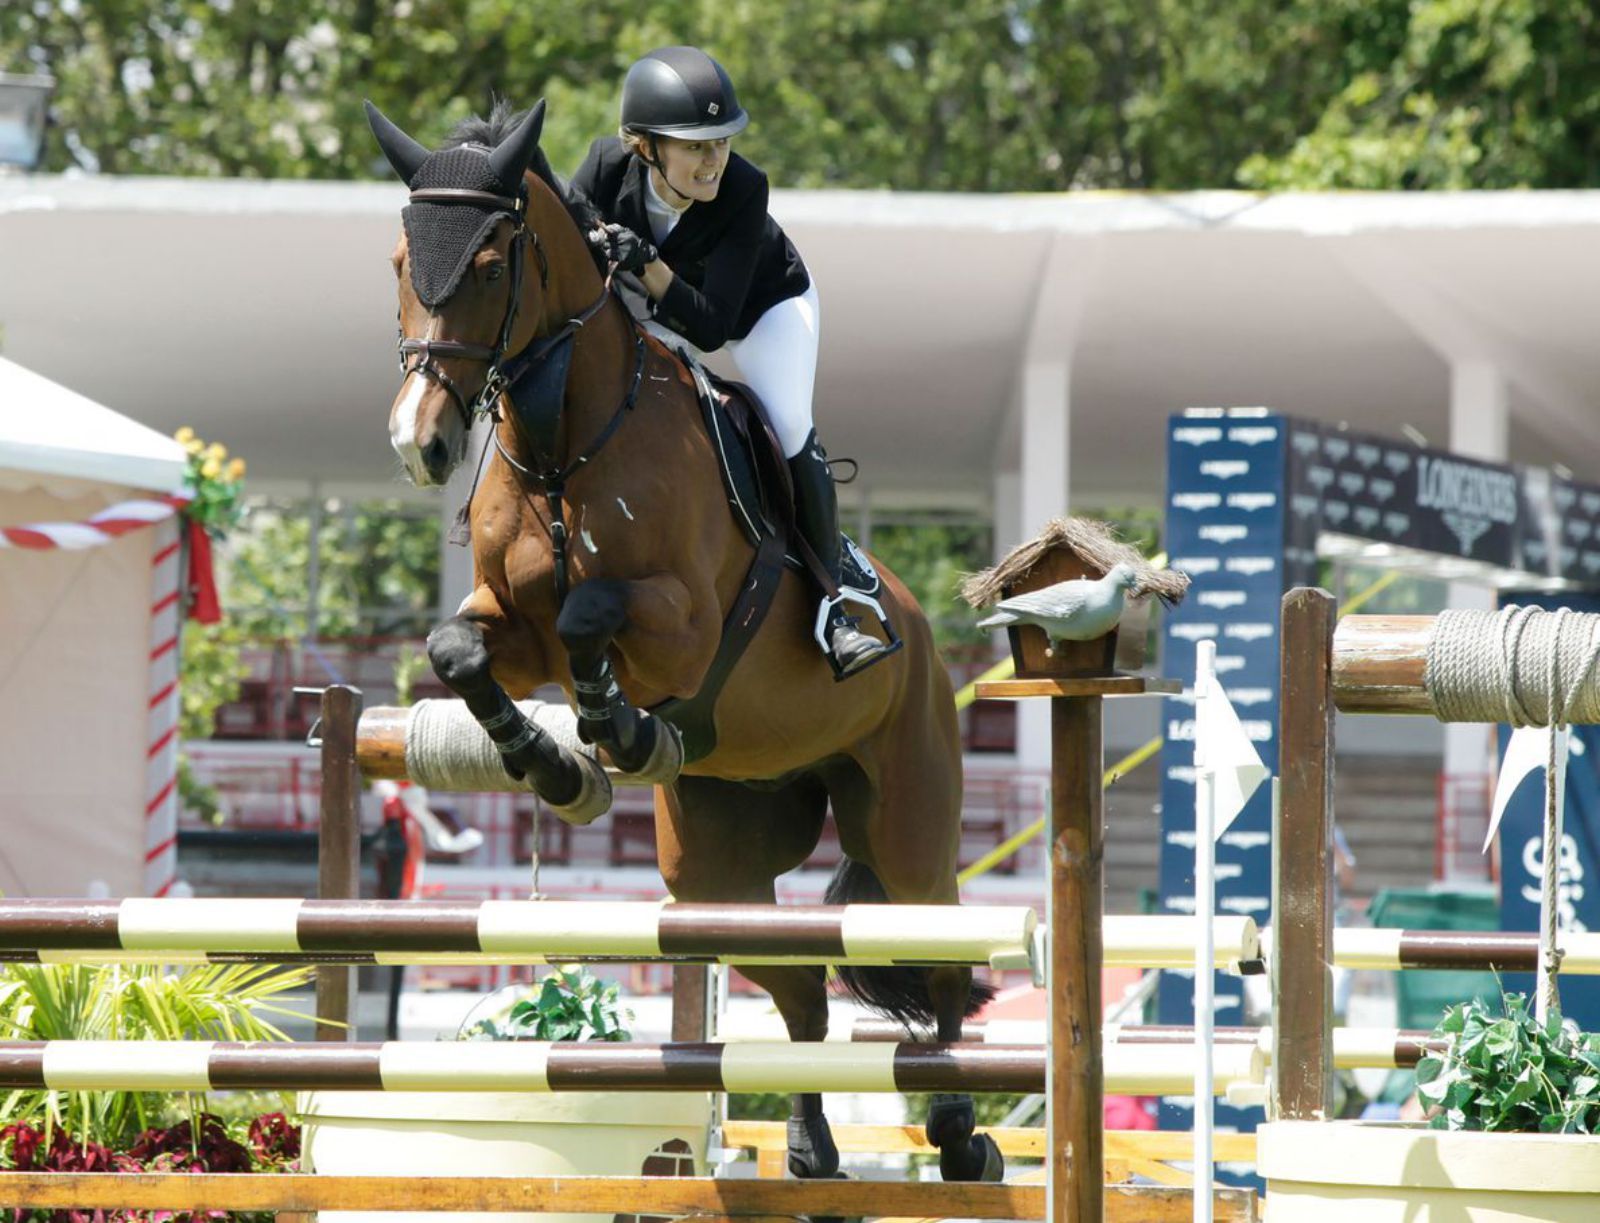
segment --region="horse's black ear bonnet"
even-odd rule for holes
[[[523,174],[530,166],[562,194],[538,145],[546,106],[542,100],[519,117],[499,102],[489,121],[473,120],[460,126],[445,147],[432,153],[393,124],[370,101],[364,104],[369,123],[390,165],[413,192],[446,189],[484,193],[526,203]],[[456,291],[473,256],[484,244],[497,221],[514,213],[494,201],[468,198],[443,202],[428,200],[412,202],[402,210],[414,286],[422,303],[431,310],[443,304]]]
[[[422,303],[432,310],[452,297],[475,253],[484,245],[497,221],[512,214],[487,204],[422,202],[407,205],[402,211],[410,260],[412,282]],[[464,145],[431,153],[407,184],[413,191],[436,188],[468,189],[515,198],[522,192],[522,180],[510,183],[499,180],[491,164],[490,150],[482,146]]]

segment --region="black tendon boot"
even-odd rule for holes
[[[841,572],[841,548],[836,490],[827,458],[813,430],[801,451],[789,460],[795,495],[797,528],[837,587]],[[848,615],[842,602],[834,602],[824,631],[837,675],[841,678],[859,671],[889,652],[888,645],[859,630],[859,618]]]

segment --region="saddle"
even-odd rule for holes
[[[711,374],[687,349],[676,351],[695,381],[704,426],[717,456],[719,472],[734,520],[756,552],[749,574],[724,622],[720,646],[699,692],[689,698],[676,698],[650,710],[675,726],[683,737],[685,763],[702,758],[716,747],[715,703],[735,665],[763,622],[786,567],[816,582],[829,596],[861,605],[876,615],[893,647],[899,642],[879,599],[883,582],[868,556],[841,530],[841,580],[836,587],[796,528],[794,491],[786,459],[757,394],[748,385]],[[820,610],[813,633],[825,650],[826,604]]]

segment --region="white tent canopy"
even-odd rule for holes
[[[0,360],[0,528],[35,528],[29,537],[0,539],[0,648],[0,894],[15,897],[151,894],[169,885],[175,864],[176,675],[180,554],[176,517],[111,535],[81,524],[112,507],[180,490],[186,453],[171,439],[7,360]]]
[[[175,493],[181,488],[187,459],[183,448],[171,438],[4,358],[0,358],[0,481],[13,488],[47,483],[37,477],[69,477],[160,493]]]

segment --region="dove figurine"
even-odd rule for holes
[[[1116,627],[1124,611],[1126,592],[1138,584],[1138,575],[1133,565],[1118,563],[1100,580],[1075,579],[1001,600],[976,627],[991,628],[1018,625],[1032,625],[1044,630],[1052,646],[1062,641],[1087,641],[1102,637]]]

